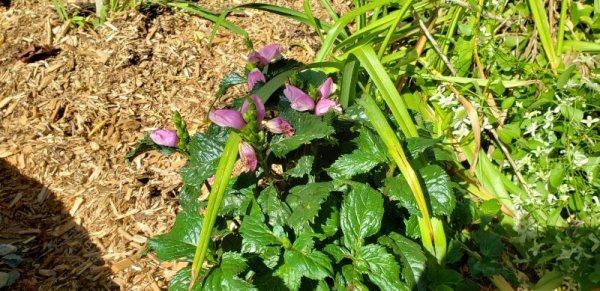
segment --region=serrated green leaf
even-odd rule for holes
[[[220,268],[216,268],[211,271],[208,276],[204,281],[204,286],[203,284],[202,290],[213,291],[228,291],[257,290],[253,285],[237,277],[233,276],[226,276]]]
[[[355,270],[354,266],[350,265],[344,265],[342,268],[342,277],[339,279],[343,279],[343,282],[340,282],[341,288],[338,288],[338,290],[348,290],[367,291],[370,289],[363,283],[361,274]]]
[[[307,112],[297,112],[291,109],[287,109],[279,116],[284,118],[292,125],[295,130],[295,134],[291,137],[287,137],[280,135],[273,137],[270,143],[270,149],[277,157],[281,157],[305,144],[307,144],[314,140],[324,138],[333,134],[335,129],[329,124],[325,122],[322,118]]]
[[[383,203],[383,199],[381,193],[364,184],[358,183],[352,183],[350,192],[345,195],[342,207],[340,219],[341,227],[344,236],[343,241],[345,246],[350,249],[358,249],[363,243],[365,238],[370,236],[378,232],[380,228],[384,210]]]
[[[246,82],[246,78],[236,73],[231,73],[227,75],[221,80],[218,90],[215,94],[216,98],[223,96],[228,89],[234,86],[239,84],[243,84]]]
[[[473,41],[468,37],[461,37],[456,41],[455,46],[455,50],[456,54],[452,57],[450,61],[455,67],[459,76],[465,76],[469,75],[472,62],[473,52]]]
[[[333,277],[333,269],[329,257],[320,251],[312,250],[313,243],[311,238],[304,236],[300,236],[294,243],[292,248],[285,251],[284,256],[284,263],[274,274],[283,279],[286,285],[293,290],[298,290],[300,286],[302,277],[306,277],[315,280],[321,280],[327,277]]]
[[[420,212],[416,202],[408,184],[406,180],[403,176],[399,175],[398,176],[392,177],[385,179],[385,186],[388,190],[387,195],[391,200],[398,201],[401,206],[407,209],[410,214],[418,216]]]
[[[387,157],[385,145],[382,142],[369,128],[361,127],[359,135],[354,142],[358,146],[352,153],[340,156],[327,171],[330,177],[337,179],[348,179],[358,174],[367,173],[379,164],[387,161]]]
[[[329,182],[323,182],[319,183],[313,183],[305,185],[297,186],[291,189],[286,201],[292,210],[292,214],[287,219],[286,224],[295,229],[300,229],[306,222],[312,222],[318,213],[322,203],[326,200],[333,188],[333,185]]]
[[[257,201],[261,207],[262,211],[268,216],[268,220],[269,224],[273,226],[278,225],[284,225],[289,217],[291,213],[289,206],[279,199],[276,189],[272,186],[268,186],[268,187],[261,191],[260,195],[258,196]]]
[[[232,252],[224,252],[221,258],[221,262],[219,268],[221,269],[224,276],[229,277],[237,276],[239,274],[247,268],[246,260],[240,253]]]
[[[184,184],[190,191],[186,193],[189,197],[179,202],[185,211],[198,211],[198,207],[197,198],[200,194],[201,184],[209,177],[213,175],[217,167],[218,161],[222,154],[225,143],[228,137],[229,130],[221,128],[215,125],[211,125],[206,133],[198,133],[191,137],[188,147],[190,154],[188,163],[180,172]]]
[[[456,197],[455,197],[450,184],[450,178],[442,168],[437,165],[430,165],[422,168],[418,171],[423,179],[426,187],[428,196],[429,196],[433,214],[434,216],[445,215],[450,215],[452,212],[456,204]]]
[[[240,227],[240,232],[243,238],[243,248],[248,252],[256,252],[260,249],[270,245],[279,245],[280,243],[278,238],[260,218],[255,216],[245,216]]]
[[[398,264],[392,255],[388,253],[386,249],[380,245],[370,244],[370,245],[359,247],[354,264],[357,271],[368,275],[369,279],[374,283],[382,290],[409,290],[407,286],[400,281],[399,277],[400,269]]]
[[[129,163],[136,157],[144,153],[149,151],[156,150],[160,152],[164,155],[168,155],[176,152],[178,150],[175,148],[159,145],[153,142],[148,134],[145,138],[137,142],[133,150],[126,155],[126,159]]]
[[[389,247],[396,256],[399,257],[402,264],[402,276],[411,290],[425,290],[419,283],[425,271],[427,259],[420,245],[409,239],[397,233],[392,232],[387,236],[381,236],[378,240],[381,244]]]
[[[342,259],[346,257],[350,257],[350,252],[345,248],[341,246],[339,246],[335,244],[327,244],[323,250],[327,253],[334,257],[336,263],[339,263]]]
[[[314,160],[314,156],[308,155],[304,156],[302,156],[298,161],[295,167],[286,171],[286,175],[291,176],[289,177],[301,178],[305,175],[310,175],[312,171],[312,168]]]
[[[171,261],[177,259],[183,258],[186,260],[191,260],[194,256],[195,250],[199,240],[199,236],[202,224],[202,218],[197,212],[185,212],[185,211],[178,214],[174,225],[170,232],[166,234],[157,236],[153,238],[149,241],[149,246],[156,251],[156,253],[160,260],[165,261]]]
[[[407,147],[408,151],[409,151],[411,156],[414,158],[418,157],[419,155],[429,148],[430,148],[439,142],[440,141],[436,139],[432,139],[417,137],[415,138],[408,138],[406,139]]]
[[[180,270],[173,276],[169,282],[168,291],[200,291],[203,284],[198,283],[194,284],[193,288],[190,290],[189,288],[191,281],[191,265]],[[207,269],[202,269],[201,272],[200,277],[204,277],[208,271]]]

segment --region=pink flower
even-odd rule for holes
[[[214,174],[212,177],[211,175],[208,179],[207,177],[207,181],[209,185],[209,186],[213,186],[215,178]]]
[[[248,55],[248,61],[254,64],[258,65],[263,66],[269,63],[274,59],[278,57],[283,51],[282,47],[278,44],[271,44],[264,47],[258,52],[254,51]]]
[[[259,97],[255,95],[250,96],[254,104],[256,109],[257,119],[258,124],[261,124],[265,116],[266,111],[264,105]],[[247,100],[245,100],[241,108],[241,113],[244,113],[248,111],[248,108],[249,104]]]
[[[290,125],[288,121],[282,118],[278,117],[276,117],[264,123],[265,128],[269,131],[276,134],[284,134],[284,135],[289,137],[293,136],[295,132],[294,128]]]
[[[290,101],[292,109],[299,111],[306,111],[314,109],[315,103],[311,96],[304,92],[300,89],[294,86],[290,85],[286,85],[286,87],[283,92],[285,97]]]
[[[240,129],[246,126],[246,123],[243,117],[242,113],[236,110],[228,109],[224,109],[220,110],[216,110],[209,113],[209,119],[214,123],[220,126],[224,127],[228,127],[236,129]]]
[[[320,116],[321,116],[325,114],[331,109],[333,109],[340,112],[343,110],[337,102],[327,98],[321,98],[317,103],[315,109],[315,115]]]
[[[171,130],[157,129],[150,134],[150,138],[151,138],[153,142],[159,145],[170,147],[177,147],[178,142],[178,138],[175,130]]]
[[[242,163],[244,166],[246,172],[252,172],[256,171],[257,165],[257,160],[256,153],[252,145],[246,142],[242,141],[239,145],[239,152]]]
[[[265,77],[259,69],[255,68],[248,74],[247,80],[248,86],[250,90],[253,90],[254,86],[259,82],[265,83],[266,81]]]
[[[328,77],[321,86],[319,90],[320,90],[321,99],[322,98],[329,98],[333,90],[333,81],[331,77]]]

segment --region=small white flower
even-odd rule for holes
[[[555,195],[551,194],[550,193],[547,197],[547,200],[548,204],[553,205],[555,201],[559,200],[558,199]]]
[[[558,260],[571,259],[571,256],[577,251],[576,248],[567,247],[563,247],[561,251],[561,253],[556,259]]]
[[[453,131],[452,134],[455,135],[458,140],[459,141],[463,140],[462,139],[470,134],[470,131],[463,123],[458,129]]]
[[[545,244],[544,243],[540,243],[538,244],[536,239],[534,239],[533,244],[533,245],[529,250],[530,254],[531,252],[533,256],[537,256],[540,251],[541,247]]]
[[[532,121],[526,128],[526,132],[525,130],[524,135],[530,134],[533,137],[537,136],[536,135],[536,130],[537,130],[539,126],[538,127],[537,121]]]
[[[449,94],[451,95],[445,96],[442,95],[438,101],[438,105],[439,105],[443,108],[452,107],[458,104],[458,103],[456,100],[454,93]]]
[[[565,85],[563,85],[567,88],[572,88],[580,86],[580,83],[577,82],[572,79],[569,79]]]
[[[590,233],[588,237],[593,243],[591,250],[593,252],[600,247],[600,239],[599,239],[594,235],[596,234]]]
[[[519,108],[523,108],[523,102],[521,101],[516,101],[515,104],[516,107]]]
[[[570,185],[565,184],[561,184],[558,188],[557,190],[561,193],[566,193],[570,191],[571,189],[572,188],[568,186]]]
[[[493,127],[489,122],[488,118],[485,116],[483,117],[482,132],[485,128],[485,130],[489,130],[493,129]]]
[[[582,167],[588,163],[589,161],[589,159],[582,153],[578,151],[576,151],[573,156],[573,164],[577,167]]]
[[[585,118],[587,119],[583,119],[582,122],[583,123],[589,128],[594,124],[600,121],[600,119],[598,118],[593,118],[589,115]]]

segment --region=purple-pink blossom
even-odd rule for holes
[[[333,81],[331,77],[328,77],[321,86],[319,90],[320,90],[321,99],[322,98],[329,98],[333,90]]]
[[[220,126],[224,127],[228,127],[236,129],[240,129],[246,126],[246,123],[241,112],[236,110],[228,109],[220,109],[222,110],[217,110],[209,112],[209,119],[214,123]]]
[[[306,93],[300,89],[292,85],[287,84],[283,92],[285,97],[290,101],[292,109],[299,111],[306,111],[313,110],[315,106],[315,103],[311,96]]]
[[[290,137],[294,135],[295,131],[288,121],[283,118],[279,117],[276,117],[264,123],[265,128],[269,131],[276,134],[283,134],[286,136]]]
[[[253,89],[257,83],[261,82],[264,83],[266,82],[266,79],[262,72],[259,69],[255,68],[248,74],[247,80],[248,86],[250,90],[254,90]]]
[[[333,109],[340,112],[343,110],[337,102],[327,98],[321,98],[317,103],[315,107],[315,115],[320,116],[324,115],[325,114],[331,109]]]
[[[258,51],[254,51],[248,55],[248,61],[254,64],[258,65],[263,66],[269,63],[274,59],[280,56],[283,51],[282,47],[278,44],[269,44]]]
[[[178,141],[178,139],[177,134],[175,130],[171,130],[157,129],[150,134],[150,138],[151,138],[153,142],[159,145],[170,147],[177,147]]]
[[[253,102],[255,106],[256,111],[257,121],[259,125],[261,124],[265,116],[266,112],[264,105],[262,101],[259,97],[255,95],[251,95],[250,97]],[[241,108],[241,113],[243,113],[247,112],[249,107],[249,103],[248,100],[245,100]]]
[[[242,141],[239,145],[239,154],[243,165],[246,172],[252,172],[256,171],[257,165],[257,158],[256,153],[252,145],[246,142]]]

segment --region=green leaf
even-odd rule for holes
[[[430,165],[418,170],[423,179],[429,196],[433,214],[434,216],[445,215],[450,215],[452,212],[456,204],[456,200],[450,184],[450,179],[444,170],[440,167],[436,165]]]
[[[191,281],[191,265],[180,270],[173,276],[169,282],[168,291],[200,291],[203,284],[198,283],[194,284],[193,288],[190,290],[189,288]],[[199,277],[204,277],[208,271],[207,269],[202,269],[201,272],[203,272]]]
[[[246,78],[236,73],[230,73],[221,80],[219,87],[215,95],[217,98],[223,96],[227,90],[233,86],[240,84],[244,84],[246,82]]]
[[[473,41],[468,37],[460,37],[456,42],[454,51],[457,53],[451,58],[451,62],[455,67],[459,76],[466,76],[470,74],[473,54]]]
[[[194,256],[195,250],[199,240],[199,236],[202,223],[202,219],[198,213],[194,212],[182,212],[177,215],[175,223],[173,227],[169,233],[152,238],[149,242],[150,248],[154,249],[159,259],[163,261],[171,261],[177,259],[183,258],[186,260],[191,260]]]
[[[480,250],[482,256],[488,258],[499,258],[504,250],[504,246],[500,237],[493,233],[486,231],[481,230],[474,233],[473,236],[479,246]]]
[[[305,144],[307,144],[314,140],[324,138],[333,134],[334,132],[334,128],[320,117],[314,115],[306,112],[297,112],[288,108],[279,116],[286,119],[294,128],[296,130],[294,136],[290,137],[286,137],[282,135],[274,136],[270,143],[270,149],[277,157],[281,157]]]
[[[426,150],[430,148],[439,142],[439,140],[437,139],[433,139],[418,137],[414,138],[406,138],[407,148],[410,153],[411,157],[416,158]]]
[[[323,250],[327,253],[334,257],[336,263],[339,263],[343,258],[350,257],[351,255],[349,251],[345,248],[341,246],[339,246],[335,244],[327,244]]]
[[[407,286],[400,281],[399,277],[400,269],[398,264],[392,255],[388,253],[384,247],[374,244],[360,247],[358,250],[354,264],[357,271],[368,275],[369,279],[374,283],[382,290],[409,290]]]
[[[284,258],[284,263],[274,274],[283,279],[286,285],[293,290],[298,290],[300,286],[302,277],[306,277],[315,280],[321,280],[327,277],[333,277],[333,269],[329,257],[320,251],[312,250],[313,243],[311,238],[300,236],[294,243],[292,248],[285,251]]]
[[[212,124],[206,133],[199,133],[192,136],[188,145],[190,154],[188,163],[180,172],[185,187],[193,187],[194,193],[187,193],[192,195],[186,199],[180,202],[182,207],[185,211],[198,211],[197,198],[200,193],[200,189],[201,185],[206,179],[214,174],[223,151],[224,146],[230,131]]]
[[[564,280],[564,277],[560,272],[556,271],[550,271],[545,274],[540,279],[535,285],[532,290],[548,291],[555,290],[561,286]]]
[[[239,274],[247,268],[246,260],[240,253],[232,252],[224,252],[221,258],[220,268],[224,276],[229,277],[237,276]]]
[[[344,236],[343,241],[345,246],[351,249],[358,249],[363,243],[365,238],[370,236],[378,232],[381,226],[381,221],[384,213],[383,200],[381,193],[364,184],[358,183],[351,183],[352,189],[345,195],[340,218],[341,226]]]
[[[417,204],[406,180],[401,174],[396,176],[385,179],[385,187],[389,190],[385,192],[391,200],[398,201],[401,206],[407,209],[410,214],[418,216],[420,212]]]
[[[322,182],[320,183],[313,183],[305,185],[297,186],[291,189],[286,201],[292,210],[292,214],[287,219],[286,224],[295,229],[300,229],[306,222],[312,222],[318,213],[322,203],[326,200],[333,188],[332,182]]]
[[[419,289],[420,290],[425,289],[419,283],[425,271],[427,259],[420,245],[409,239],[397,233],[392,232],[387,236],[382,236],[377,240],[383,245],[389,247],[396,256],[400,258],[403,266],[402,271],[402,276],[411,290]]]
[[[148,134],[145,138],[137,142],[134,149],[126,155],[126,159],[128,162],[132,162],[134,158],[144,153],[149,151],[156,150],[160,152],[164,155],[168,155],[176,152],[178,150],[175,148],[169,147],[156,144],[152,140]]]
[[[387,157],[385,145],[381,141],[371,130],[363,126],[360,130],[360,134],[355,141],[357,148],[350,154],[343,155],[338,158],[327,171],[330,177],[337,179],[348,179],[358,174],[367,173],[380,163],[387,161]]]
[[[269,186],[262,191],[257,199],[257,201],[261,207],[262,211],[268,216],[269,220],[268,219],[269,224],[273,226],[278,225],[285,225],[285,224],[291,213],[290,207],[278,198],[278,194],[274,186]]]
[[[310,175],[312,171],[312,168],[314,160],[314,156],[308,155],[304,156],[302,156],[298,161],[295,167],[286,171],[286,175],[292,177],[298,178],[302,178],[305,175]]]
[[[253,285],[235,276],[228,276],[224,274],[222,268],[217,268],[212,270],[208,276],[204,281],[204,284],[202,290],[213,291],[228,291],[257,290]]]
[[[245,216],[240,227],[240,232],[242,236],[243,240],[243,245],[242,249],[244,249],[248,252],[255,252],[260,249],[270,245],[279,245],[280,243],[279,239],[259,217],[253,216]]]

